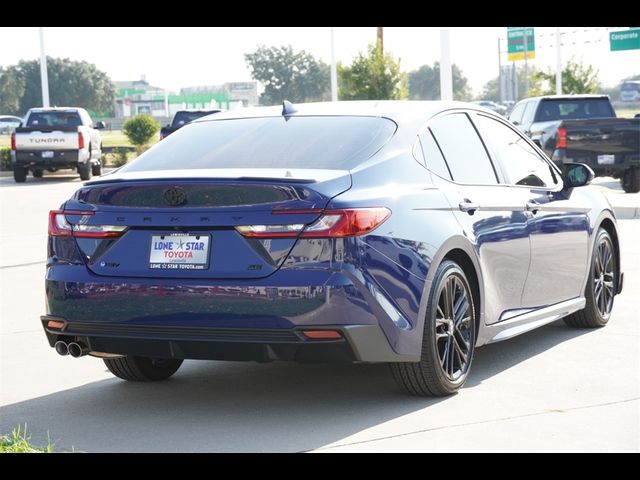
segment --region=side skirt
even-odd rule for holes
[[[506,340],[562,318],[574,312],[585,308],[586,302],[585,297],[580,297],[549,306],[540,308],[491,325],[485,325],[482,329],[477,342],[477,346]]]

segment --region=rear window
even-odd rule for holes
[[[217,109],[216,111],[204,112],[206,111],[200,112],[177,112],[172,122],[173,126],[178,126],[189,123],[197,119],[202,117],[214,113],[218,113]]]
[[[570,119],[583,119],[603,117],[614,117],[615,115],[608,99],[604,98],[600,99],[575,99],[543,100],[540,104],[536,117],[536,121],[540,122]]]
[[[81,126],[82,122],[80,116],[77,112],[35,112],[30,114],[27,123],[27,127],[48,126]]]
[[[351,117],[347,116],[299,117],[294,116],[287,119],[283,117],[250,118],[197,122],[184,127],[125,167],[121,171],[145,171],[187,169],[228,168],[296,168],[319,169],[351,169],[370,158],[391,138],[396,129],[396,124],[388,119],[376,117]]]

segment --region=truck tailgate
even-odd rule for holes
[[[615,164],[630,156],[637,157],[640,151],[640,119],[632,118],[614,118],[610,119],[603,118],[599,119],[577,120],[564,120],[561,125],[566,128],[567,140],[567,156],[578,161],[589,161],[596,163],[598,155],[615,155]]]
[[[16,150],[73,150],[79,148],[78,130],[76,126],[70,132],[68,129],[38,130],[23,128],[16,129],[15,142],[16,140]]]

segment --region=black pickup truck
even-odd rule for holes
[[[166,126],[161,128],[160,135],[160,141],[183,126],[195,120],[204,116],[220,112],[220,109],[210,109],[208,110],[180,110],[176,112],[172,120],[171,124],[167,124]]]
[[[602,95],[563,95],[528,98],[517,103],[509,115],[509,119],[530,137],[561,169],[563,164],[573,162],[584,163],[590,166],[597,176],[612,176],[620,179],[624,191],[628,193],[636,193],[640,191],[640,118],[617,118],[608,96]]]

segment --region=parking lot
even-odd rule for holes
[[[640,219],[640,194],[625,195],[613,179],[597,179],[597,187],[606,193],[625,219],[619,222],[625,283],[624,292],[617,299],[609,326],[599,330],[573,330],[559,321],[517,338],[478,349],[467,385],[457,395],[442,399],[410,398],[400,391],[384,365],[317,365],[237,363],[187,361],[178,374],[167,382],[152,384],[132,384],[114,378],[99,359],[60,357],[48,346],[38,319],[44,312],[44,265],[48,210],[58,207],[81,184],[76,175],[53,175],[18,185],[9,177],[0,177],[0,432],[6,433],[19,424],[27,424],[34,444],[45,444],[48,432],[56,449],[97,452],[197,451],[640,451],[640,331],[637,293],[640,288]]]

